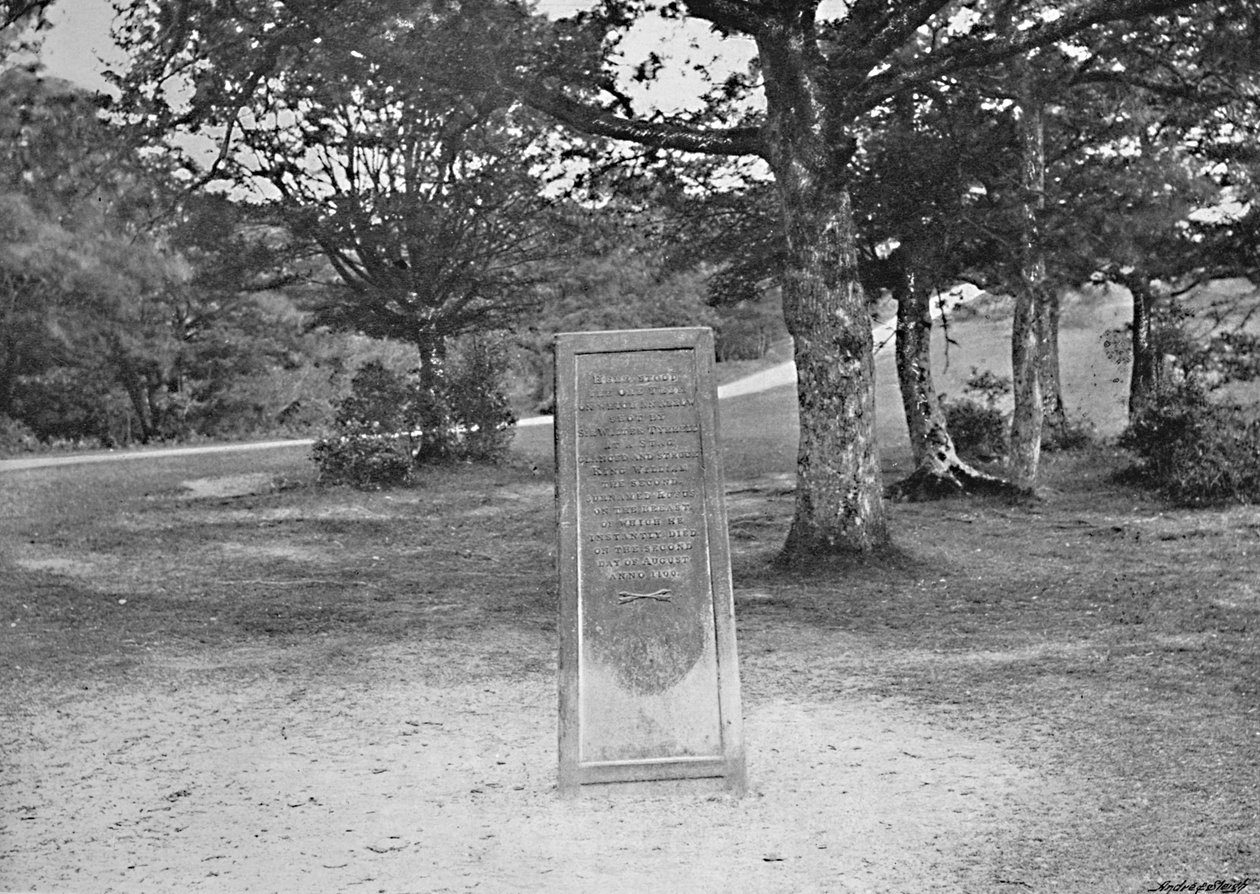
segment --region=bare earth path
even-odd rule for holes
[[[85,467],[16,472],[10,502],[0,501],[0,587],[22,587],[0,634],[0,891],[117,892],[457,891],[688,892],[1005,891],[1037,868],[1004,853],[1029,803],[1045,804],[1054,786],[1018,751],[1019,729],[973,723],[859,689],[883,658],[867,636],[780,619],[764,590],[738,591],[750,793],[739,801],[706,783],[609,789],[566,802],[555,795],[555,632],[550,608],[518,615],[517,603],[551,599],[544,535],[549,528],[551,483],[543,479],[460,497],[456,481],[441,495],[418,490],[364,496],[268,492],[283,451],[271,451],[266,466],[245,475],[231,458],[198,458],[200,475],[189,479],[188,457],[163,458],[139,476],[130,463],[92,467],[91,488],[75,495]],[[521,529],[523,541],[467,552],[448,568],[443,541],[424,545],[441,520]],[[775,478],[729,498],[735,525],[756,524],[786,479]],[[429,499],[445,508],[443,517],[416,515]]]
[[[472,685],[455,679],[414,680],[417,667],[467,664],[466,649],[543,648],[533,637],[514,643],[461,643],[455,655],[390,648],[322,674],[252,675],[247,654],[223,655],[233,674],[155,655],[139,680],[56,695],[48,704],[28,706],[0,738],[8,767],[22,772],[3,789],[6,807],[0,856],[0,889],[55,891],[442,891],[781,892],[1002,890],[995,879],[972,876],[968,864],[992,866],[994,842],[1021,803],[1044,797],[1037,777],[1016,767],[1000,747],[918,720],[899,706],[851,699],[754,701],[746,714],[752,792],[742,801],[700,787],[607,793],[565,802],[554,795],[555,685],[546,672],[513,679],[489,676]]]

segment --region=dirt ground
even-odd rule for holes
[[[994,844],[1025,802],[1046,800],[1049,781],[1019,766],[1004,748],[917,717],[902,705],[861,700],[781,700],[750,704],[746,717],[751,791],[740,801],[705,783],[613,789],[566,801],[555,796],[555,696],[550,674],[511,678],[484,673],[466,682],[469,651],[538,650],[534,636],[513,641],[499,631],[482,642],[448,643],[440,650],[393,647],[300,674],[263,670],[245,649],[223,656],[217,666],[196,665],[176,655],[153,655],[141,678],[62,694],[49,704],[29,707],[2,738],[7,763],[23,772],[4,789],[7,809],[0,875],[4,887],[48,891],[942,891],[995,889],[1003,880],[974,870],[992,865]]]
[[[607,787],[571,800],[557,798],[554,586],[550,481],[527,463],[494,472],[438,474],[414,490],[370,495],[303,484],[304,457],[154,461],[141,472],[118,465],[9,474],[0,513],[0,891],[1000,892],[1078,890],[1147,891],[1166,881],[1260,878],[1260,842],[1254,564],[1260,524],[1243,510],[1173,518],[1081,478],[1088,461],[1059,474],[1081,491],[1041,510],[990,504],[898,508],[896,521],[911,558],[895,566],[799,577],[769,568],[791,506],[783,473],[729,484],[749,792],[738,800],[710,783]],[[1159,589],[1192,555],[1212,600],[1190,598],[1184,581]],[[1097,564],[1082,570],[1071,542],[1093,538]],[[1137,543],[1158,544],[1159,558],[1134,552]]]

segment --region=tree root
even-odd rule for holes
[[[929,457],[907,478],[886,487],[885,496],[892,500],[907,502],[927,502],[968,495],[995,496],[1013,498],[1029,498],[1033,493],[1005,479],[978,470],[954,456],[946,459],[938,455]]]

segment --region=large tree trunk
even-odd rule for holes
[[[890,544],[876,446],[873,368],[873,339],[866,300],[860,284],[852,208],[844,173],[853,142],[829,127],[823,86],[811,80],[800,36],[786,30],[757,36],[766,84],[768,138],[786,234],[788,262],[783,285],[784,318],[795,345],[800,423],[794,518],[780,559],[794,565],[827,555],[868,554]]]
[[[906,478],[890,486],[886,494],[891,498],[918,501],[932,500],[969,493],[1002,494],[1014,495],[1018,490],[1002,479],[977,470],[958,457],[934,386],[931,364],[931,317],[929,292],[917,286],[913,262],[902,261],[892,291],[897,302],[896,363],[903,406],[906,415],[915,470]]]
[[[1044,124],[1042,108],[1034,93],[1029,62],[1022,58],[1016,61],[1019,97],[1017,125],[1021,148],[1021,184],[1023,192],[1023,223],[1021,237],[1021,281],[1017,290],[1012,328],[1012,370],[1014,406],[1011,425],[1009,466],[1011,479],[1021,489],[1032,490],[1038,474],[1044,413],[1040,369],[1040,319],[1045,302],[1046,265],[1041,243],[1039,219],[1044,199]]]

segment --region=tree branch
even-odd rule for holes
[[[997,38],[991,35],[954,40],[943,49],[920,59],[918,63],[900,69],[894,68],[867,81],[860,108],[869,109],[906,90],[958,71],[989,66],[1066,38],[1098,25],[1169,13],[1195,5],[1200,0],[1098,0],[1064,14],[1051,22],[1041,22],[1011,38]]]
[[[1072,84],[1115,84],[1137,88],[1151,93],[1174,99],[1181,99],[1198,102],[1231,101],[1245,98],[1238,90],[1227,87],[1216,89],[1208,88],[1204,83],[1184,82],[1177,84],[1168,83],[1120,71],[1093,71],[1073,77]]]
[[[694,17],[708,21],[724,31],[741,33],[751,35],[764,25],[766,14],[761,8],[761,4],[751,3],[746,0],[686,0],[685,5],[689,14]]]
[[[528,105],[588,134],[633,142],[658,148],[727,156],[757,155],[764,157],[768,151],[759,129],[752,127],[711,129],[667,121],[646,121],[629,119],[532,84],[519,83],[513,91]]]

